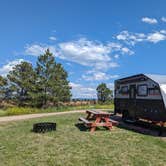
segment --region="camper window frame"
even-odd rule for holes
[[[137,96],[142,96],[144,97],[148,96],[148,85],[146,84],[141,84],[137,85]],[[144,95],[139,94],[139,87],[141,86],[146,86],[146,94]]]
[[[129,93],[129,87],[126,85],[122,86],[120,88],[120,93],[123,95],[128,95]],[[126,92],[122,92],[123,87],[124,88],[127,88],[127,91]]]

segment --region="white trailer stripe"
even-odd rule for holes
[[[166,109],[166,84],[161,84],[159,85],[160,87],[161,92],[163,99],[163,101]]]

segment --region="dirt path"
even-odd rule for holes
[[[72,111],[61,112],[47,113],[40,113],[36,114],[20,115],[12,116],[0,117],[0,123],[5,122],[16,121],[29,119],[36,118],[45,117],[57,115],[68,114],[78,113],[82,113],[86,111],[87,110],[76,110]]]

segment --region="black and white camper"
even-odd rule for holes
[[[157,123],[158,122],[166,122],[166,76],[162,75],[161,75],[160,75],[138,74],[140,75],[136,75],[120,79],[115,81],[115,110],[115,114],[118,113],[122,113],[122,117],[124,121],[129,120],[146,119]]]

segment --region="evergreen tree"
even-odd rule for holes
[[[45,54],[39,56],[38,58],[36,70],[37,76],[38,91],[39,91],[38,95],[37,100],[41,105],[46,105],[50,102],[51,103],[57,104],[62,101],[62,102],[70,100],[71,95],[70,90],[69,83],[67,80],[67,73],[63,68],[61,64],[57,64],[55,61],[55,59],[52,53],[51,54],[48,48],[45,53]]]
[[[9,87],[11,94],[12,99],[16,100],[19,106],[27,105],[31,104],[32,98],[32,92],[34,91],[35,87],[35,81],[36,75],[31,64],[27,62],[21,62],[21,63],[15,66],[12,71],[11,70],[7,76],[7,77],[9,81]]]
[[[112,91],[107,87],[105,83],[100,83],[102,84],[98,85],[97,89],[95,90],[97,90],[97,94],[98,100],[99,102],[103,103],[110,100],[112,96]]]
[[[54,58],[53,56],[49,51],[48,49],[45,53],[45,54],[39,56],[38,58],[36,70],[37,76],[37,86],[38,84],[37,88],[38,90],[37,101],[39,104],[40,105],[46,105],[47,101],[47,99],[48,101],[50,96],[49,91],[49,84],[48,80],[50,79],[51,74],[53,71],[53,69],[55,65]]]
[[[63,68],[61,64],[56,64],[50,80],[49,83],[50,81],[50,86],[52,87],[51,90],[52,90],[51,92],[52,100],[54,103],[55,104],[59,104],[57,103],[62,102],[69,101],[71,97],[69,82],[67,79],[68,75],[66,71]]]
[[[6,89],[7,81],[4,77],[0,76],[0,100],[2,101],[5,97]]]

